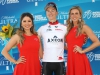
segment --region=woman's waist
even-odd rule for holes
[[[83,45],[83,43],[71,42],[73,43],[67,43],[67,46],[71,47],[76,45],[82,47]]]
[[[22,55],[28,56],[29,55],[34,55],[35,56],[39,54],[38,52],[19,52],[19,55],[23,56]]]
[[[69,44],[71,45],[67,45],[68,50],[69,49],[73,49],[77,46],[80,46],[78,47],[82,48],[82,45],[78,44]]]

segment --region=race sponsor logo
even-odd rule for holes
[[[2,16],[0,19],[1,19],[0,22],[0,24],[4,24],[13,23],[15,24],[17,22],[17,18],[16,20],[15,16]]]
[[[6,57],[0,57],[0,67],[4,67],[5,65],[5,70],[9,70],[11,64],[12,65],[14,64],[12,63],[5,58]]]
[[[8,4],[19,3],[19,1],[17,0],[0,0],[0,4],[3,5]]]
[[[90,19],[91,18],[100,18],[100,11],[96,11],[88,10],[84,12],[83,17],[84,18]]]
[[[91,63],[94,59],[95,55],[93,52],[89,52],[88,54],[87,52],[87,56]]]
[[[95,61],[100,61],[100,54],[96,54],[92,52],[88,52],[90,53],[87,53],[87,56],[90,62]]]
[[[44,1],[46,0],[27,0],[27,2],[37,2]]]
[[[95,54],[95,60],[100,60],[100,54]]]
[[[57,17],[57,19],[61,19],[59,20],[66,19],[64,20],[68,19],[68,12],[62,11],[57,12],[59,13]]]
[[[99,40],[100,36],[100,31],[94,31],[96,30],[93,31],[98,38]]]
[[[47,19],[47,18],[41,15],[34,15],[35,22],[36,21],[46,21]]]

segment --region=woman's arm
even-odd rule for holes
[[[43,57],[43,52],[42,43],[40,37],[38,36],[40,43],[39,55],[42,60]]]
[[[67,50],[67,43],[65,43],[64,46],[64,50]]]
[[[12,47],[14,47],[17,43],[17,35],[16,35],[12,36],[12,37],[9,41],[8,43],[4,48],[1,53],[2,53],[2,55],[10,61],[16,64],[16,60],[12,58],[10,54],[8,53]]]
[[[25,58],[24,60],[24,56],[20,57],[17,61],[12,57],[11,56],[9,53],[10,49],[16,45],[17,43],[18,45],[19,37],[16,33],[15,35],[13,35],[11,39],[10,39],[8,43],[4,48],[1,53],[2,53],[3,56],[7,59],[15,64],[21,63],[24,62]]]
[[[85,53],[89,51],[94,49],[95,48],[100,45],[98,38],[96,36],[90,28],[91,27],[89,27],[86,25],[84,25],[83,28],[83,30],[86,34],[91,40],[93,42],[92,45],[91,45],[85,49],[84,48],[83,53]]]
[[[74,51],[77,52],[81,53],[85,53],[92,50],[98,46],[100,46],[100,43],[98,39],[91,29],[89,29],[91,28],[86,25],[84,25],[83,28],[83,32],[90,38],[93,43],[88,47],[83,50],[78,46],[75,46],[75,47]]]
[[[66,37],[67,33],[64,37],[64,50],[67,50],[67,46]],[[67,29],[66,28],[66,30],[67,30]]]

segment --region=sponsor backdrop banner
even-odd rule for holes
[[[47,3],[50,2],[55,2],[57,4],[58,10],[58,14],[57,18],[61,23],[66,24],[66,20],[68,19],[68,12],[71,7],[76,5],[81,7],[83,11],[83,18],[88,26],[91,28],[98,38],[100,41],[100,0],[0,0],[0,75],[12,75],[15,65],[10,62],[1,55],[1,52],[5,45],[6,45],[10,38],[10,34],[12,33],[12,29],[13,27],[15,31],[19,26],[20,16],[23,12],[29,12],[34,16],[35,30],[36,30],[42,25],[46,24],[48,22],[47,18],[45,14],[44,8]],[[90,62],[94,75],[100,75],[100,47],[98,47],[93,50],[87,53],[87,56]],[[9,53],[17,60],[18,58],[18,51],[17,47],[13,47],[10,51]],[[85,48],[91,45],[92,41],[88,38],[87,43],[82,47]],[[65,61],[65,65],[67,68],[67,51],[64,52]],[[7,32],[3,30],[7,28],[9,29],[9,33],[5,33]],[[2,32],[3,31],[5,32]]]

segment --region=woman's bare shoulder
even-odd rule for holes
[[[83,26],[83,30],[84,29],[90,28],[88,25],[84,24]]]
[[[19,35],[17,34],[16,34],[12,36],[11,39],[16,39],[14,40],[20,39]]]

